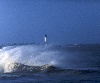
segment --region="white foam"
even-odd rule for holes
[[[36,65],[34,66],[39,66],[50,63],[50,64],[54,64],[53,60],[57,57],[55,55],[59,54],[57,53],[59,52],[48,51],[48,47],[50,46],[45,46],[39,45],[41,46],[36,45],[38,46],[32,45],[27,45],[25,46],[17,46],[13,47],[15,46],[10,47],[12,46],[5,47],[0,50],[0,66],[2,66],[3,67],[5,72],[9,72],[8,65],[15,62],[20,63],[27,65],[32,65],[30,66]]]
[[[46,64],[50,64],[54,66],[58,66],[58,67],[67,69],[80,68],[91,68],[91,64],[92,65],[92,67],[94,62],[92,61],[96,59],[92,56],[90,56],[88,57],[82,54],[83,55],[79,55],[81,54],[79,51],[77,52],[68,51],[60,47],[59,48],[55,48],[55,46],[49,45],[26,45],[24,46],[10,46],[4,47],[1,49],[0,50],[0,70],[1,72],[3,68],[4,70],[4,72],[10,72],[9,67],[8,69],[8,65],[15,62],[17,63],[21,63],[25,65],[36,66],[41,66]]]

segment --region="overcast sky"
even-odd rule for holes
[[[26,42],[31,43],[29,42],[43,43],[43,38],[44,34],[47,34],[48,36],[48,43],[52,44],[72,44],[79,43],[77,44],[92,43],[100,43],[100,0],[0,0],[0,44],[11,43],[24,43]]]

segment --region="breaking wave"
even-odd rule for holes
[[[82,69],[80,68],[87,69],[91,68],[93,69],[98,68],[95,64],[95,63],[97,64],[96,60],[98,57],[94,59],[93,56],[92,56],[88,58],[85,58],[87,57],[82,55],[84,55],[84,51],[81,55],[80,51],[77,52],[75,51],[70,50],[69,52],[69,49],[65,47],[49,45],[25,45],[21,46],[12,46],[2,47],[0,50],[0,72],[6,73],[9,72],[7,73],[14,72],[20,72],[24,71],[25,72],[30,72],[43,71],[45,70],[46,72],[49,68],[49,70],[53,68],[54,69],[75,69],[76,68],[80,69],[78,68]],[[94,60],[95,60],[95,62],[90,62]]]
[[[50,50],[49,49],[50,46],[36,45],[38,46],[34,45],[27,45],[23,46],[10,46],[4,47],[1,49],[0,50],[0,70],[1,72],[3,68],[4,72],[10,72],[12,71],[10,67],[10,69],[8,68],[9,64],[15,63],[19,63],[30,66],[41,66],[47,64],[54,65],[56,64],[56,60],[59,54],[59,52]]]

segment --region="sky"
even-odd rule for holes
[[[48,43],[51,44],[93,44],[100,44],[100,0],[0,0],[0,44],[17,43],[32,43],[34,42],[43,44],[44,42],[44,34],[47,34],[48,38]]]

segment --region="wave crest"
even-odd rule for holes
[[[52,70],[56,67],[51,66],[53,65],[47,64],[40,66],[30,66],[19,63],[11,63],[11,65],[10,63],[4,71],[6,73],[33,73],[42,72],[46,72],[50,70]]]

